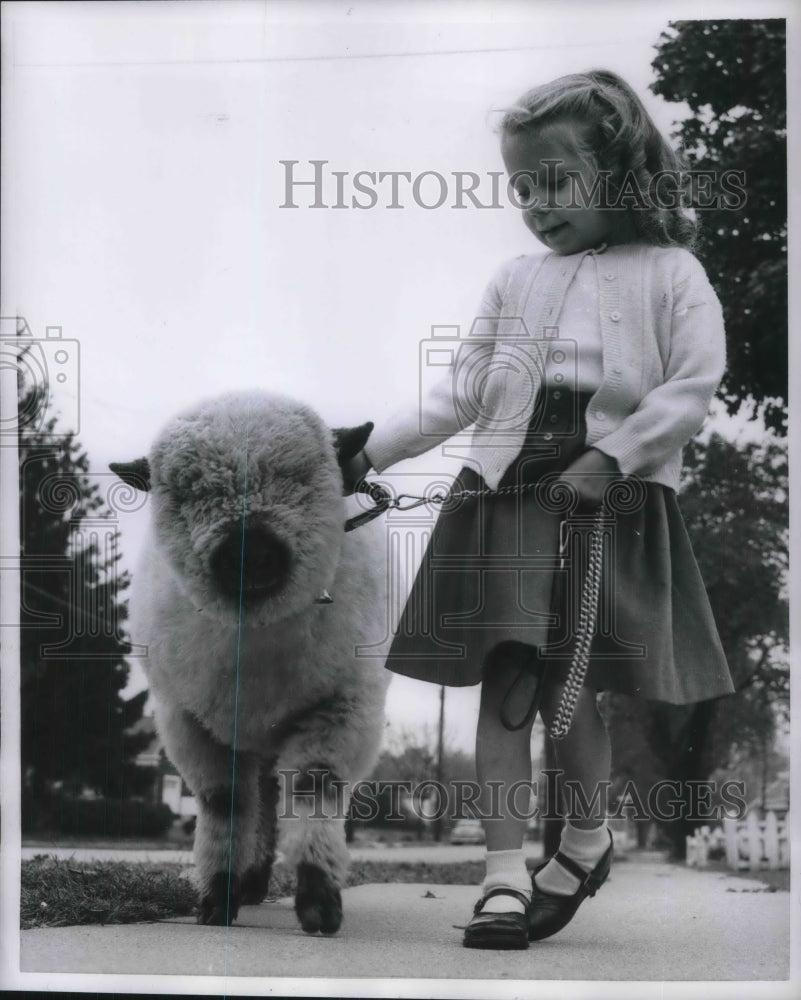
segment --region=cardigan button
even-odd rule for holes
[[[618,322],[621,317],[621,313],[617,310],[615,310],[610,313],[610,319],[614,322]]]
[[[548,432],[543,435],[543,439],[547,441],[551,440],[553,436],[552,433]]]
[[[599,411],[595,411],[595,415],[598,420],[604,420],[606,416],[604,412],[597,410]]]
[[[615,279],[615,274],[612,272],[606,272],[604,276],[606,281],[611,281]]]
[[[622,368],[618,367],[614,367],[612,371],[616,374],[622,374]]]

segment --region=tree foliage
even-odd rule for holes
[[[736,694],[685,706],[638,702],[621,695],[607,696],[607,716],[613,736],[613,776],[616,787],[631,779],[641,792],[658,780],[701,781],[743,759],[743,754],[764,755],[770,752],[778,719],[785,713],[789,702],[789,669],[787,659],[789,620],[786,587],[788,563],[788,476],[786,447],[781,439],[768,436],[765,441],[738,446],[713,433],[706,444],[697,439],[687,448],[682,509],[733,677]],[[678,857],[683,854],[685,835],[696,823],[678,820],[664,825]],[[747,800],[756,796],[756,789],[746,789]]]
[[[782,440],[770,437],[761,442],[737,446],[714,433],[706,444],[696,440],[685,449],[685,482],[681,496],[682,509],[737,688],[752,682],[758,668],[765,678],[770,674],[769,657],[763,651],[786,643],[788,638],[788,612],[786,594],[788,563],[788,467],[786,446]],[[786,687],[775,680],[776,694],[786,692]]]
[[[403,780],[417,784],[438,779],[437,737],[429,725],[424,725],[417,729],[402,728],[392,734],[387,746],[382,751],[372,773],[376,780]],[[475,778],[475,765],[473,757],[450,745],[450,740],[446,738],[443,749],[441,779],[444,784],[456,780],[471,780]]]
[[[130,581],[118,572],[118,534],[112,513],[89,476],[89,460],[73,434],[58,434],[55,417],[44,422],[20,421],[19,445],[21,556],[21,751],[24,789],[37,799],[56,781],[76,790],[86,787],[118,797],[135,791],[134,757],[149,739],[147,735],[129,736],[126,731],[142,714],[146,692],[125,702],[120,695],[128,680],[128,667],[124,658],[131,648],[121,632],[127,609],[120,597]],[[20,413],[37,413],[39,387],[21,390]]]
[[[782,428],[787,398],[787,352],[788,338],[786,250],[787,182],[786,136],[785,21],[769,20],[676,21],[660,36],[652,65],[657,78],[650,88],[670,102],[687,102],[692,113],[674,132],[692,169],[714,172],[713,190],[721,192],[721,179],[727,170],[741,172],[746,203],[738,206],[729,198],[721,198],[719,206],[698,209],[701,230],[698,252],[723,305],[728,339],[728,365],[723,384],[724,396],[732,413],[748,397],[765,406],[765,420],[775,429]]]

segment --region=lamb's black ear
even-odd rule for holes
[[[141,458],[132,462],[124,463],[110,463],[109,468],[126,484],[136,489],[147,492],[151,487],[150,468],[147,458]]]
[[[362,425],[351,428],[336,428],[332,430],[337,457],[340,465],[357,455],[364,447],[374,427],[373,422],[368,422]]]

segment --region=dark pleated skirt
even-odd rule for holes
[[[590,395],[551,391],[533,415],[524,447],[499,486],[525,489],[503,495],[459,498],[460,491],[487,489],[476,468],[463,467],[435,525],[392,644],[387,664],[392,671],[439,684],[460,686],[477,684],[493,650],[505,643],[524,644],[524,654],[560,676],[566,675],[574,650],[580,600],[595,512],[577,505],[575,492],[558,481],[561,474],[585,448],[584,412]],[[602,578],[597,622],[585,683],[598,690],[612,690],[679,705],[732,693],[733,686],[708,599],[673,489],[659,484],[623,476],[606,495]]]

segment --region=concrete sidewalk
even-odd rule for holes
[[[153,924],[28,930],[21,933],[21,969],[27,972],[103,973],[150,976],[160,974],[283,977],[446,979],[501,980],[621,980],[625,981],[782,980],[789,976],[789,892],[767,892],[761,883],[657,862],[623,861],[614,866],[609,881],[594,899],[585,901],[573,922],[560,934],[523,952],[475,951],[461,947],[462,930],[478,894],[476,887],[410,884],[366,885],[344,891],[345,923],[334,937],[308,936],[299,929],[290,899],[243,908],[236,924],[229,929],[198,926],[191,917]]]

